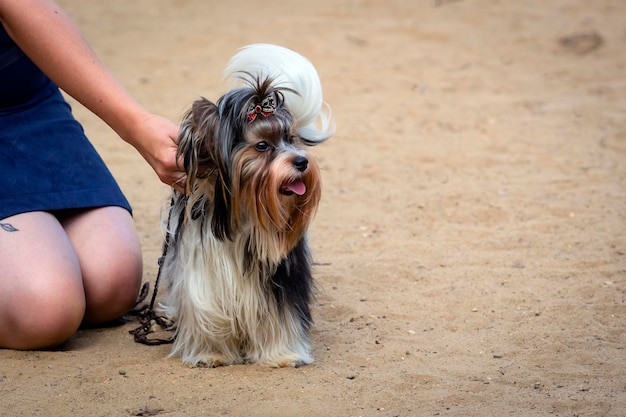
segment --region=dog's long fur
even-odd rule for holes
[[[201,363],[211,366],[246,363],[253,363],[275,367],[298,366],[313,362],[308,334],[312,323],[310,305],[313,286],[306,232],[319,203],[321,188],[319,167],[303,145],[316,145],[333,135],[333,127],[323,102],[319,78],[312,64],[297,53],[274,45],[256,44],[242,49],[231,61],[226,70],[227,75],[244,84],[229,91],[215,103],[202,99],[195,102],[182,120],[179,147],[187,175],[186,194],[175,192],[169,215],[170,242],[162,269],[170,291],[163,309],[177,324],[172,353],[193,366]]]

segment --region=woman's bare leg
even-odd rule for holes
[[[0,310],[0,347],[20,349],[32,349],[53,346],[63,342],[75,332],[81,323],[85,310],[85,299],[79,263],[71,243],[64,229],[53,215],[42,212],[31,212],[17,215],[1,220],[5,228],[0,228]]]
[[[119,318],[133,307],[139,291],[142,277],[142,256],[140,244],[131,215],[126,210],[119,207],[105,207],[83,211],[59,218],[74,248],[81,267],[83,284],[86,301],[86,309],[84,322],[94,324],[106,322]]]
[[[137,295],[142,275],[141,249],[131,217],[126,210],[116,207],[106,207],[95,209],[67,212],[58,218],[50,214],[41,212],[26,213],[6,218],[0,222],[18,230],[10,231],[0,228],[0,329],[0,347],[20,349],[34,349],[54,346],[68,339],[77,329],[82,322],[101,323],[120,317],[132,307]]]

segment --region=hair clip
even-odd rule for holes
[[[264,98],[261,103],[253,103],[249,106],[247,114],[247,122],[249,123],[255,120],[259,114],[265,117],[269,116],[274,113],[276,109],[275,97],[273,93]]]

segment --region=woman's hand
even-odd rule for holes
[[[146,112],[146,114],[139,118],[124,139],[135,147],[156,173],[161,181],[166,184],[170,185],[180,192],[184,192],[185,178],[182,159],[177,159],[178,139],[179,129],[177,125],[165,118]]]

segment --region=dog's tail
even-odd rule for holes
[[[330,108],[323,100],[321,84],[317,71],[310,61],[292,50],[272,44],[252,44],[241,49],[230,61],[223,74],[233,82],[240,81],[241,72],[262,79],[269,77],[273,79],[273,85],[289,89],[282,91],[286,105],[296,120],[298,127],[298,133],[305,142],[310,145],[316,145],[330,138],[334,133],[335,127],[332,121]]]

